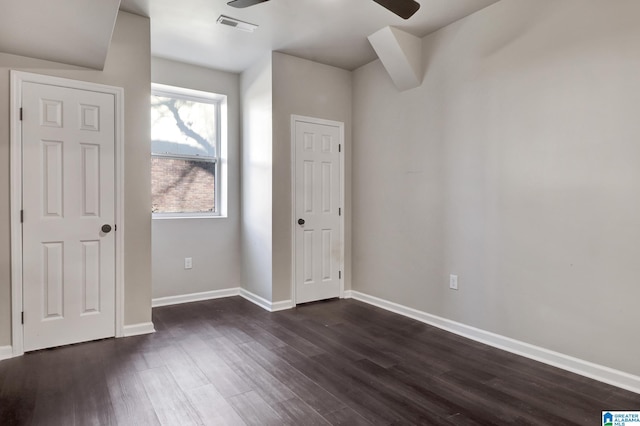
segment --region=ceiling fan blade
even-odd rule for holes
[[[229,2],[228,1],[227,5],[237,8],[244,8],[249,7],[263,2],[270,1],[268,0],[234,0]]]
[[[408,19],[419,10],[420,4],[413,0],[373,0],[377,3],[404,19]]]

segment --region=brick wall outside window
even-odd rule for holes
[[[214,183],[215,179],[215,163],[195,160],[161,157],[152,157],[151,171],[152,189],[152,212],[157,213],[206,213],[215,211]]]

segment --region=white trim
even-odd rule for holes
[[[345,208],[346,204],[345,199],[345,190],[346,186],[345,177],[345,159],[346,145],[344,133],[345,124],[342,122],[311,117],[292,114],[290,127],[291,137],[290,141],[291,157],[290,174],[291,172],[291,192],[292,196],[291,211],[291,286],[292,307],[296,305],[296,207],[296,155],[295,126],[296,122],[306,122],[315,124],[331,126],[339,128],[341,150],[340,161],[340,200],[342,212],[340,219],[340,232],[342,240],[342,256],[340,268],[342,275],[340,279],[340,292],[339,297],[344,299],[345,263],[346,244],[345,233],[345,219],[346,215]]]
[[[23,305],[22,284],[23,280],[22,269],[22,225],[20,221],[20,211],[22,207],[22,130],[18,111],[22,104],[22,88],[24,82],[30,82],[104,93],[113,95],[115,111],[114,117],[115,129],[115,223],[118,227],[115,239],[115,337],[122,337],[124,333],[124,292],[125,286],[124,263],[124,132],[124,89],[101,84],[11,70],[10,75],[11,84],[10,99],[10,135],[11,157],[10,161],[11,237],[11,245],[12,335],[12,351],[14,356],[23,355],[23,327],[21,321],[21,314]]]
[[[164,297],[156,298],[152,299],[152,307],[157,307],[173,305],[207,300],[223,298],[240,295],[240,287],[232,288],[211,291]]]
[[[240,291],[240,296],[253,303],[259,306],[268,311],[271,311],[271,302],[245,289],[241,288]]]
[[[271,302],[245,289],[241,288],[239,295],[245,299],[253,303],[270,312],[274,312],[293,308],[295,306],[292,300],[281,301],[277,302]]]
[[[349,297],[419,321],[484,344],[516,354],[602,382],[640,394],[640,377],[604,366],[563,354],[530,344],[434,315],[363,293],[350,290]]]
[[[179,217],[177,214],[164,213],[171,216],[165,216],[161,213],[152,214],[152,220],[182,220],[186,219],[190,220],[195,219],[225,219],[229,218],[225,215],[197,215],[186,213],[181,213]]]
[[[228,185],[227,181],[228,177],[228,95],[175,86],[152,83],[151,88],[151,95],[183,99],[201,103],[216,105],[217,116],[216,153],[215,157],[187,156],[182,156],[174,154],[161,154],[152,152],[152,156],[164,156],[170,158],[182,158],[203,161],[211,161],[215,163],[215,186],[214,199],[215,211],[208,213],[152,213],[152,218],[182,218],[189,219],[203,217],[209,218],[218,217],[226,218],[228,214]]]
[[[294,301],[290,300],[284,300],[286,301],[272,302],[270,311],[273,312],[281,311],[291,309],[295,307]]]
[[[152,299],[152,307],[159,307],[201,301],[237,296],[240,296],[268,311],[273,312],[290,309],[295,306],[291,300],[275,302],[271,302],[243,288],[238,287],[232,288],[181,295],[156,298]]]
[[[125,208],[124,204],[125,196],[125,156],[124,152],[125,130],[125,109],[124,88],[111,88],[114,92],[116,112],[115,113],[115,135],[116,139],[115,144],[115,153],[116,169],[115,173],[116,185],[116,210],[115,223],[119,226],[115,232],[116,256],[116,280],[115,313],[116,319],[115,338],[124,337],[125,295]]]
[[[14,356],[12,346],[0,346],[0,361],[11,358]]]
[[[155,83],[151,83],[151,95],[178,98],[197,102],[201,103],[218,104],[224,101],[228,97],[225,95],[211,92],[185,88],[184,87]]]
[[[22,132],[19,114],[19,110],[21,106],[22,78],[18,73],[11,71],[10,112],[10,220],[11,250],[11,283],[12,305],[11,311],[12,325],[12,346],[13,356],[23,355],[23,330],[21,318],[22,308],[22,280],[22,229],[20,215],[22,204]]]
[[[155,329],[152,322],[147,322],[145,323],[141,323],[129,325],[125,325],[123,328],[123,337],[129,337],[141,335],[154,333]]]

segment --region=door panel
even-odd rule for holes
[[[340,297],[341,287],[340,269],[343,262],[343,246],[341,226],[340,207],[342,190],[340,177],[341,163],[341,154],[339,146],[341,142],[341,130],[338,126],[301,121],[294,121],[295,153],[295,220],[304,220],[304,225],[297,222],[295,234],[295,264],[296,304],[336,297]]]
[[[24,82],[22,91],[23,201],[24,218],[23,229],[23,264],[24,347],[26,351],[115,336],[115,234],[100,232],[103,224],[113,225],[115,216],[114,143],[114,95],[29,82]]]

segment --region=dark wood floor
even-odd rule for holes
[[[631,393],[458,337],[426,325],[352,300],[320,302],[277,313],[269,313],[238,297],[223,299],[154,309],[153,318],[158,332],[152,335],[99,341],[32,353],[0,362],[0,425],[44,424],[49,425],[188,425],[192,424],[277,425],[367,425],[371,424],[478,425],[534,424],[547,425],[600,425],[601,410],[640,410],[640,395]]]

